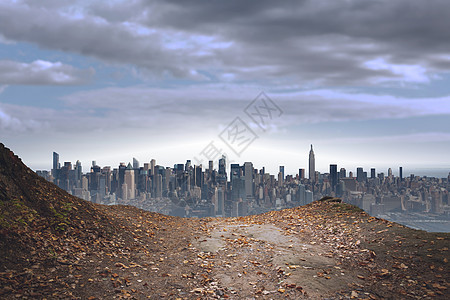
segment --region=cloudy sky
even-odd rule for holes
[[[273,174],[281,164],[286,166],[286,172],[295,174],[299,168],[306,168],[310,144],[314,145],[318,170],[325,173],[332,162],[353,171],[358,166],[377,168],[377,172],[387,172],[387,167],[408,169],[427,168],[450,169],[450,2],[445,0],[343,1],[149,1],[0,0],[0,140],[19,155],[32,169],[51,169],[52,151],[58,152],[62,162],[81,160],[86,171],[93,159],[101,166],[131,161],[134,156],[143,163],[153,158],[166,166],[207,157],[208,150],[217,149],[239,164],[251,160],[258,169],[264,166]],[[229,139],[236,117],[254,137],[237,152]],[[278,110],[266,110],[264,127],[246,111],[258,106],[263,114],[262,100]]]

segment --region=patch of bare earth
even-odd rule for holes
[[[449,285],[448,281],[449,235],[429,233],[413,230],[400,225],[372,217],[352,206],[342,203],[314,203],[308,206],[255,216],[224,219],[208,219],[202,221],[201,235],[194,238],[192,243],[202,261],[201,267],[208,272],[208,284],[203,292],[220,298],[241,299],[299,299],[303,298],[326,299],[447,299]]]

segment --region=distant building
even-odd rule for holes
[[[338,182],[337,164],[330,164],[330,182],[332,190],[332,191],[336,191],[336,186]]]
[[[126,183],[126,189],[124,192],[126,191],[126,196],[128,197],[123,197],[123,199],[135,199],[135,174],[133,169],[130,163],[129,163],[125,171],[124,180],[125,185]]]
[[[364,172],[362,167],[358,167],[357,170],[357,180],[358,182],[362,182],[366,181],[364,179]]]
[[[305,169],[301,168],[299,170],[299,179],[304,179],[305,177]]]
[[[60,168],[59,158],[59,154],[55,152],[53,152],[53,170],[56,170]]]
[[[311,143],[311,148],[309,154],[309,178],[311,181],[315,181],[315,157],[313,149],[313,145]]]
[[[219,167],[218,174],[221,175],[226,175],[226,157],[224,156],[223,155],[221,159],[219,159]]]
[[[52,175],[54,179],[54,183],[57,184],[59,173],[60,166],[59,159],[59,154],[55,152],[53,152],[53,167],[51,171]]]
[[[133,158],[133,167],[132,165],[133,169],[139,169],[140,165],[138,160],[135,158]]]
[[[253,187],[253,166],[251,162],[245,162],[244,165],[244,170],[245,186],[245,190],[246,198],[253,198],[254,194]]]
[[[283,166],[279,166],[279,172],[281,172],[283,180],[285,179],[285,167]]]

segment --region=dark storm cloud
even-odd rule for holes
[[[421,1],[402,0],[396,1],[193,1],[165,1],[122,1],[90,4],[52,1],[30,1],[26,4],[0,4],[0,33],[8,40],[33,42],[43,47],[91,56],[110,62],[135,65],[156,74],[169,74],[178,77],[200,78],[196,71],[205,70],[215,76],[229,74],[233,80],[266,80],[277,83],[285,77],[286,82],[328,84],[357,84],[374,82],[379,78],[387,78],[409,81],[408,76],[387,68],[369,68],[366,63],[381,58],[388,64],[403,65],[418,65],[426,70],[425,74],[450,70],[450,2],[441,0]]]

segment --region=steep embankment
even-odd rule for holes
[[[132,207],[96,205],[71,196],[39,177],[24,165],[11,151],[0,144],[0,254],[0,298],[105,299],[117,298],[156,299],[243,299],[247,298],[274,299],[324,298],[395,299],[447,299],[449,286],[449,234],[439,234],[413,230],[400,225],[371,217],[354,206],[332,201],[316,202],[306,206],[254,216],[224,219],[182,219],[143,211]]]
[[[73,197],[54,185],[45,181],[28,168],[10,151],[0,143],[0,298],[52,298],[109,299],[113,297],[158,298],[170,295],[180,294],[193,295],[190,291],[199,286],[204,277],[200,275],[198,266],[193,263],[196,257],[196,252],[188,246],[197,222],[143,211],[135,208],[122,206],[112,207],[98,205]],[[183,274],[190,278],[183,279]]]

